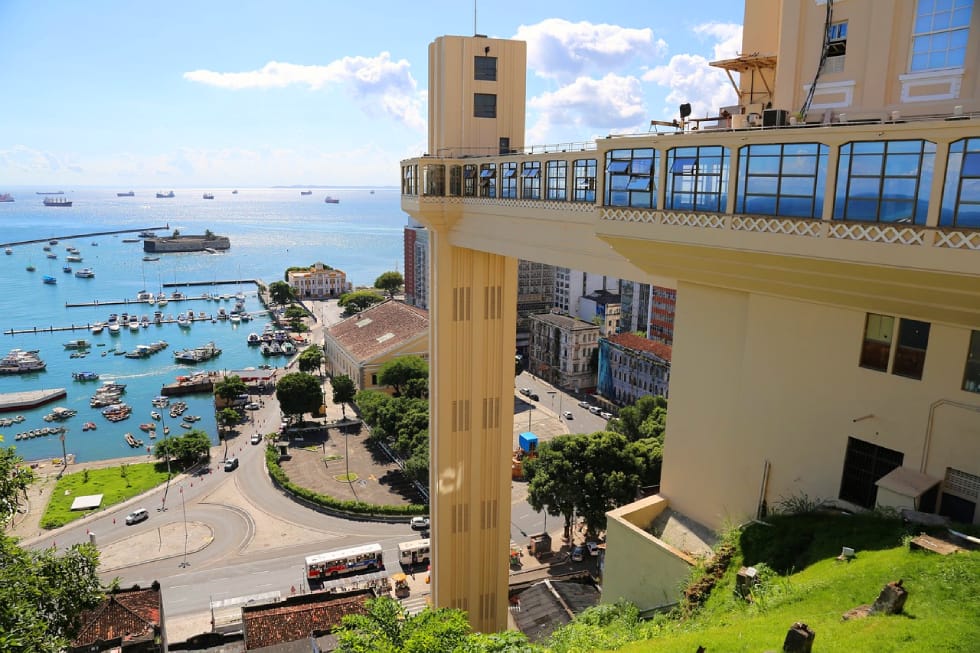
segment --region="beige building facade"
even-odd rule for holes
[[[299,299],[319,299],[337,297],[351,290],[351,284],[346,280],[346,275],[342,270],[334,269],[317,262],[307,270],[291,270],[287,272],[287,282],[294,291]]]
[[[717,116],[641,134],[606,138],[574,152],[545,148],[474,158],[430,146],[430,155],[403,162],[403,208],[433,231],[433,379],[434,599],[438,606],[463,607],[478,630],[501,629],[505,619],[507,523],[506,468],[510,432],[495,429],[498,402],[513,386],[509,364],[514,261],[519,257],[677,289],[663,479],[657,509],[623,507],[610,517],[604,589],[610,601],[625,596],[645,611],[664,604],[686,570],[685,550],[648,534],[642,521],[665,506],[714,529],[765,514],[786,499],[806,495],[858,509],[896,502],[972,523],[980,521],[980,54],[980,14],[970,2],[944,13],[933,2],[791,2],[748,0],[742,51],[753,54],[717,63],[738,81],[740,103]],[[475,84],[432,76],[431,93],[468,96]],[[635,570],[674,549],[681,564],[645,576]],[[512,197],[506,180],[526,173],[542,177],[541,187],[517,184]],[[481,38],[473,38],[468,53],[482,52]]]

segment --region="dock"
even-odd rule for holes
[[[89,232],[80,234],[56,236],[56,235],[35,239],[0,243],[0,247],[10,247],[42,243],[47,243],[51,240],[69,240],[74,239],[108,235],[114,235],[130,233],[138,233],[144,231],[156,231],[169,230],[169,224],[161,227],[148,227],[105,231],[93,232]]]
[[[0,394],[0,412],[11,412],[24,409],[31,409],[56,400],[66,396],[66,388],[54,388],[52,389],[28,391]]]
[[[62,332],[71,332],[79,330],[91,330],[92,324],[87,322],[86,324],[74,324],[59,326],[47,326],[24,328],[18,329],[12,328],[3,331],[3,335],[8,335],[12,336],[17,335]],[[205,321],[210,322],[218,320],[217,316],[208,314],[204,317],[195,316],[191,320],[191,322]],[[163,319],[159,322],[150,321],[150,326],[162,325],[177,324],[177,319]],[[260,315],[265,313],[266,311],[252,312],[247,314],[253,319]],[[99,306],[105,305],[108,306],[112,304],[108,303],[98,303]],[[129,304],[135,304],[140,303],[132,300]],[[129,330],[127,325],[126,330]]]

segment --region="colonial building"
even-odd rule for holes
[[[657,395],[668,396],[670,374],[671,346],[628,333],[624,333],[599,339],[599,350],[597,384],[598,395],[620,406],[630,405],[641,397],[648,395]]]
[[[73,653],[92,652],[112,652],[141,653],[162,652],[167,650],[167,642],[162,597],[159,583],[154,582],[150,588],[135,587],[112,591],[98,606],[81,614],[79,618],[80,626],[78,633],[67,649]]]
[[[428,343],[429,320],[427,311],[394,300],[387,300],[371,307],[326,329],[323,344],[325,368],[330,376],[345,375],[352,379],[357,390],[370,389],[388,390],[378,385],[377,373],[385,363],[396,358],[412,355],[428,359],[429,354]]]
[[[297,297],[301,299],[322,299],[332,297],[338,297],[352,289],[351,285],[347,280],[344,272],[317,262],[307,270],[290,270],[287,274],[287,282],[295,292]]]
[[[980,14],[969,0],[954,3],[746,0],[741,56],[713,63],[732,75],[739,103],[696,118],[681,105],[677,121],[653,121],[650,132],[604,138],[572,151],[543,147],[523,149],[525,44],[481,37],[441,37],[430,48],[430,155],[402,162],[402,208],[429,229],[432,246],[432,466],[435,605],[467,609],[474,628],[499,630],[506,621],[509,462],[506,399],[513,391],[511,339],[519,258],[677,289],[667,430],[661,490],[650,505],[620,508],[610,519],[603,591],[610,601],[625,596],[645,611],[671,602],[690,567],[683,550],[645,530],[667,507],[710,529],[762,515],[781,497],[804,495],[832,500],[850,508],[913,507],[964,522],[980,522],[980,106]],[[540,178],[538,187],[510,181]],[[914,483],[894,483],[893,471]]]
[[[595,385],[595,358],[600,332],[600,326],[573,317],[552,313],[531,316],[530,321],[531,332],[529,370],[536,375],[559,387],[576,392],[592,389]]]

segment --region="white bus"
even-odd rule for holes
[[[402,565],[411,566],[416,564],[427,563],[430,561],[430,538],[426,538],[398,544],[399,561]]]
[[[305,562],[307,578],[312,580],[326,578],[334,578],[340,575],[380,570],[384,568],[382,549],[379,543],[373,543],[356,547],[334,550],[306,557]]]

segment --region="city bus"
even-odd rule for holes
[[[430,538],[426,538],[400,543],[398,545],[399,561],[402,565],[409,566],[422,563],[428,563],[430,560]]]
[[[307,578],[312,580],[326,578],[333,578],[340,575],[380,570],[384,568],[382,548],[378,542],[360,546],[330,551],[306,557],[305,562]]]

